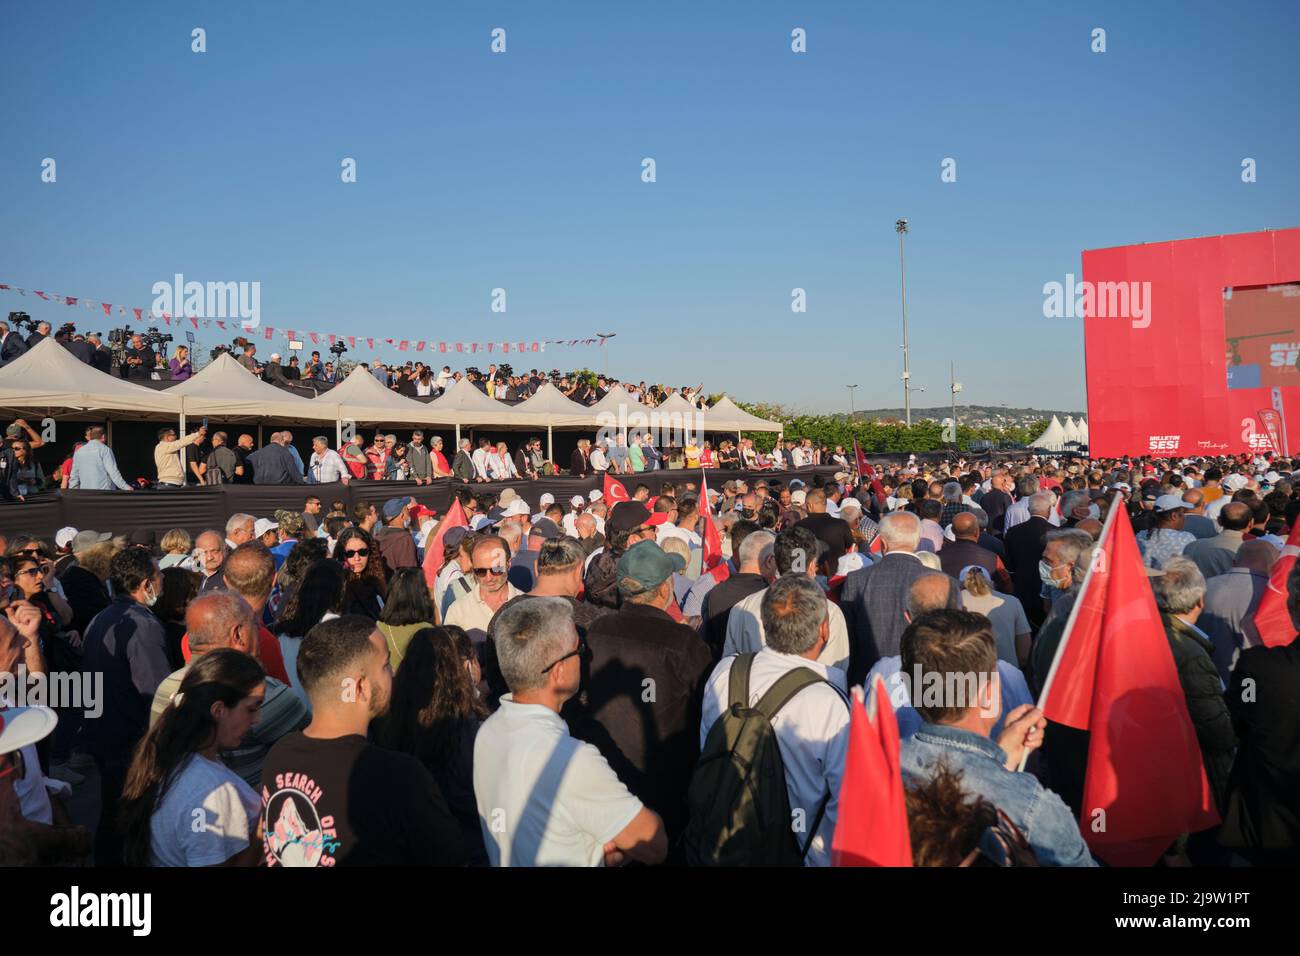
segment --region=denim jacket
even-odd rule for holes
[[[1078,823],[1061,797],[1042,786],[1032,774],[1008,771],[1005,767],[1007,755],[993,740],[966,730],[923,722],[914,735],[901,743],[901,768],[905,777],[928,779],[942,759],[952,770],[961,772],[963,789],[969,794],[981,796],[1006,813],[1022,832],[1043,866],[1097,866],[1082,837]]]

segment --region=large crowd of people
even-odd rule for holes
[[[1096,865],[1079,826],[1088,735],[1047,721],[1035,705],[1111,508],[1130,515],[1223,824],[1171,839],[1162,863],[1216,865],[1300,862],[1300,649],[1262,646],[1252,619],[1300,509],[1290,461],[1241,458],[909,462],[862,477],[849,461],[836,475],[710,478],[699,472],[620,471],[629,498],[532,496],[524,467],[503,492],[460,486],[447,515],[400,497],[348,509],[305,491],[303,509],[240,515],[199,533],[64,528],[0,541],[0,676],[76,674],[101,687],[93,709],[73,700],[0,710],[0,863],[180,866],[830,864],[849,740],[851,688],[882,678],[896,705],[913,856],[918,865]],[[303,475],[319,467],[384,478],[395,451],[388,443],[316,450],[309,463],[294,461],[285,432],[256,452],[215,433],[205,460],[185,455],[209,435],[159,435],[157,480],[179,484],[208,472]],[[731,787],[723,770],[742,714],[756,714],[778,771],[748,789]],[[990,676],[989,700],[913,699],[905,678],[917,672]],[[90,435],[72,462],[78,478],[120,479]],[[462,455],[502,458],[501,448],[459,449],[451,462],[431,442],[419,478],[453,472]],[[790,827],[736,827],[732,791],[763,819],[790,819]],[[92,787],[93,817],[72,818],[67,798]],[[1300,570],[1289,581],[1289,610],[1300,621]],[[711,524],[721,545],[721,560],[710,559]],[[1245,680],[1266,688],[1256,698],[1240,693]],[[489,479],[510,457],[482,466]]]

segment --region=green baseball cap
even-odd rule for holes
[[[626,580],[634,583],[640,589],[650,589],[657,588],[674,573],[682,571],[686,565],[681,555],[669,554],[652,541],[642,541],[627,550],[618,561],[617,573],[620,583]]]

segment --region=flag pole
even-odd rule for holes
[[[1094,551],[1094,557],[1090,562],[1088,571],[1076,597],[1065,626],[1038,700],[1035,705],[1037,709],[1041,710],[1046,700],[1057,672],[1063,653],[1074,626],[1097,563]],[[1122,495],[1118,492],[1113,500],[1100,536],[1097,543],[1098,548],[1103,547],[1121,503]],[[1029,754],[1027,748],[1023,752],[1018,768],[1019,773],[1024,771]]]

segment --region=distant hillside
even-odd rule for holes
[[[1027,427],[1056,416],[1063,424],[1067,416],[1077,419],[1087,416],[1081,410],[1046,410],[1005,406],[959,405],[956,410],[959,423],[976,427]],[[861,420],[886,422],[903,420],[905,416],[904,408],[857,410],[853,417]],[[923,419],[944,420],[952,415],[951,406],[912,408],[912,418],[914,422]]]

